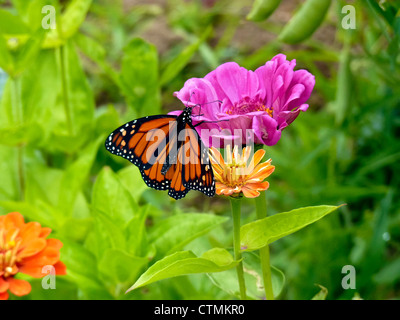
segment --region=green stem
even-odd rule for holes
[[[14,122],[16,126],[23,126],[23,114],[22,105],[20,99],[20,82],[19,78],[15,77],[16,78],[12,78],[12,106],[14,117]],[[21,200],[25,199],[24,198],[25,181],[24,166],[24,147],[25,146],[21,145],[17,147],[18,172],[19,188],[19,192]]]
[[[232,211],[234,235],[233,244],[234,242],[234,256],[236,261],[240,261],[236,268],[237,273],[240,292],[240,296],[242,300],[246,300],[246,290],[244,276],[243,268],[242,257],[240,249],[240,227],[241,205],[241,199],[230,198]]]
[[[270,255],[269,246],[267,245],[259,250],[261,266],[262,270],[264,288],[267,301],[268,300],[274,300],[274,297],[272,287],[272,277],[270,265]],[[255,199],[256,203],[256,209],[257,219],[262,219],[267,217],[266,191],[260,192],[260,196]]]
[[[61,46],[56,49],[57,51],[58,58],[59,62],[61,75],[62,89],[63,99],[64,105],[64,109],[66,117],[68,131],[70,135],[73,135],[72,118],[71,114],[71,110],[68,91],[67,78],[67,69],[65,53],[65,46]]]

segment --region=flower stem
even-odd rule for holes
[[[69,134],[72,135],[73,133],[72,120],[71,109],[68,90],[67,77],[67,66],[65,52],[66,49],[65,44],[64,46],[58,47],[56,50],[58,58],[60,65],[61,78],[62,86],[62,90],[64,109],[66,117],[67,126]]]
[[[241,205],[241,199],[230,198],[232,211],[234,235],[233,244],[234,242],[234,257],[237,262],[242,259],[240,248],[240,227]],[[246,291],[242,261],[240,261],[236,267],[240,292],[240,296],[242,300],[246,300]]]
[[[16,126],[23,126],[23,114],[22,105],[20,99],[20,79],[16,77],[11,79],[12,87],[12,107],[14,114],[14,122]],[[21,200],[25,199],[24,198],[25,181],[24,164],[24,147],[25,146],[21,145],[17,147],[18,170],[19,190]]]
[[[272,278],[270,264],[270,255],[269,246],[267,245],[259,250],[261,266],[262,270],[264,288],[267,301],[268,300],[274,300],[274,297],[272,287]],[[256,209],[257,219],[262,219],[267,217],[266,193],[266,192],[262,190],[259,197],[255,198],[256,204]]]

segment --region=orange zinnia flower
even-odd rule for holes
[[[232,153],[231,148],[229,145],[225,148],[227,161],[226,163],[219,151],[213,147],[210,150],[210,158],[216,182],[216,192],[218,195],[237,196],[243,195],[248,198],[254,198],[259,196],[259,191],[267,190],[269,186],[268,182],[264,180],[274,171],[275,167],[271,163],[272,160],[270,159],[263,163],[259,163],[265,155],[265,151],[261,149],[256,152],[252,158],[250,158],[252,148],[248,147],[243,148],[242,156],[239,153],[236,145]]]
[[[51,232],[51,228],[42,228],[38,222],[31,222],[25,223],[23,217],[20,213],[15,212],[0,216],[0,300],[7,300],[9,296],[8,291],[18,296],[22,296],[30,293],[31,289],[30,283],[24,280],[13,278],[17,273],[21,272],[37,278],[47,275],[42,273],[42,268],[47,265],[53,265],[57,275],[62,275],[66,274],[66,267],[59,259],[59,250],[63,245],[61,241],[56,239],[45,239]]]

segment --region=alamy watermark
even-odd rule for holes
[[[56,289],[56,271],[53,265],[44,265],[42,269],[42,273],[46,275],[42,278],[42,288],[46,290],[51,289]]]
[[[342,274],[346,274],[342,279],[342,280],[341,284],[343,289],[347,290],[348,289],[356,289],[356,271],[354,266],[352,265],[346,265],[342,267]]]
[[[354,6],[350,5],[346,5],[342,7],[341,13],[346,15],[342,18],[341,24],[342,28],[346,30],[351,29],[356,29],[356,10]]]
[[[42,19],[42,28],[45,29],[56,29],[56,10],[54,6],[50,5],[45,5],[47,6],[42,7],[42,14],[46,14]]]

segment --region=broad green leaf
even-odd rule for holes
[[[76,241],[81,241],[85,239],[93,223],[92,219],[90,218],[80,218],[80,219],[72,217],[67,219],[60,229],[60,235],[63,236],[67,237],[69,239]]]
[[[248,298],[259,300],[265,299],[265,293],[263,285],[263,281],[260,261],[259,256],[251,252],[243,253],[243,264],[246,289],[246,294]],[[209,277],[215,285],[224,291],[233,296],[240,298],[240,292],[237,277],[236,269],[231,269],[223,272],[208,274]],[[274,297],[277,298],[281,293],[285,283],[285,277],[281,270],[271,266],[272,282]]]
[[[318,284],[318,286],[319,286],[321,290],[311,299],[313,300],[326,300],[326,298],[328,294],[328,289],[323,286]]]
[[[205,234],[222,223],[227,221],[228,217],[222,217],[211,214],[202,214],[188,213],[186,214],[177,214],[159,222],[149,231],[149,241],[154,244],[157,250],[157,257],[163,256],[182,249],[187,244],[194,239]]]
[[[0,128],[0,144],[10,146],[15,146],[29,144],[38,144],[43,134],[42,127],[38,123],[34,123],[30,124],[27,123],[25,124],[10,127]]]
[[[23,71],[31,64],[33,60],[35,60],[41,48],[42,42],[46,33],[41,29],[35,33],[31,35],[31,36],[27,41],[18,51],[15,62],[15,71],[14,71],[17,75]]]
[[[20,18],[5,10],[0,9],[0,34],[7,34],[11,35],[24,34],[29,34],[30,32],[29,28],[28,27]]]
[[[86,242],[86,247],[100,260],[104,252],[108,249],[117,249],[126,250],[126,240],[123,228],[123,226],[119,224],[108,216],[102,212],[97,210],[93,210],[93,225],[92,230],[87,237]]]
[[[95,130],[94,134],[99,135],[111,133],[116,128],[121,125],[120,117],[116,109],[111,105],[97,107],[95,111],[95,123],[94,130]]]
[[[136,166],[132,165],[128,165],[128,166],[118,171],[117,175],[118,175],[119,179],[122,184],[130,193],[137,203],[140,199],[143,192],[148,189],[148,187],[142,178],[140,171]]]
[[[140,207],[135,215],[127,225],[125,229],[125,236],[127,240],[127,252],[137,256],[148,256],[153,259],[154,251],[155,249],[149,247],[146,230],[146,219],[149,211],[150,205],[146,205]]]
[[[138,206],[130,194],[120,182],[117,175],[109,168],[105,166],[98,176],[93,188],[92,203],[93,209],[104,213],[117,224],[121,225],[121,229],[137,214]]]
[[[43,201],[54,207],[57,207],[60,189],[63,173],[63,171],[59,169],[48,168],[44,163],[39,162],[39,159],[29,158],[25,160],[30,164],[25,166],[25,199],[28,203],[35,204],[37,200]]]
[[[201,37],[191,44],[182,50],[180,54],[171,61],[162,73],[160,81],[161,87],[167,83],[173,79],[188,63],[192,57],[199,48],[199,47],[209,36],[211,34],[212,28],[208,27],[204,32]]]
[[[148,259],[144,257],[138,257],[130,255],[123,251],[118,249],[107,249],[103,254],[99,262],[99,270],[103,277],[109,281],[111,281],[111,284],[115,286],[119,286],[121,285],[126,286],[131,283],[136,280],[139,274],[142,270],[148,263]],[[126,291],[126,287],[124,288]]]
[[[74,36],[73,40],[82,51],[87,56],[94,61],[97,62],[105,60],[107,52],[105,48],[99,43],[94,39],[82,33],[79,33]]]
[[[160,92],[158,74],[158,59],[156,47],[139,38],[135,38],[124,48],[119,85],[122,92],[126,98],[128,104],[138,116],[152,114],[156,114],[160,112]]]
[[[15,107],[17,103],[21,106],[24,125],[29,129],[17,131],[16,138],[9,141],[20,141],[44,146],[47,151],[53,152],[66,151],[69,155],[80,150],[87,141],[93,139],[94,113],[94,97],[74,47],[72,43],[67,43],[63,48],[52,50],[43,50],[39,51],[34,63],[29,65],[19,77],[17,85],[10,80],[6,83],[0,104],[0,127],[5,128],[16,127]],[[41,129],[32,130],[39,125]],[[18,100],[14,97],[18,91]],[[64,87],[61,79],[65,80]],[[64,62],[64,68],[60,62]]]
[[[72,216],[76,198],[78,195],[87,179],[94,161],[100,144],[104,141],[105,137],[99,137],[91,143],[83,150],[81,152],[77,160],[75,161],[64,171],[61,183],[58,203],[58,207],[64,212],[66,216]]]
[[[105,288],[99,279],[99,274],[96,260],[93,254],[78,243],[61,238],[61,240],[64,244],[60,251],[60,260],[65,263],[67,270],[67,275],[63,277],[79,284],[79,289],[83,291],[85,298],[90,299],[111,299],[112,297]]]
[[[57,68],[54,52],[46,51],[40,51],[37,56],[34,63],[24,71],[17,80],[19,88],[15,89],[15,85],[10,80],[6,82],[0,105],[0,113],[3,115],[0,118],[0,126],[3,128],[11,128],[16,126],[13,110],[16,103],[14,97],[16,91],[20,91],[19,98],[23,113],[24,124],[18,124],[25,127],[18,132],[14,132],[20,141],[28,143],[34,142],[37,144],[46,140],[50,134],[61,112],[62,116],[64,112],[62,108],[58,108],[57,99],[57,94],[60,88],[59,83],[59,75]],[[28,127],[40,127],[40,129],[33,133]],[[40,139],[36,139],[38,132],[41,136]],[[38,78],[38,74],[44,75]]]
[[[229,252],[221,248],[214,248],[204,253],[200,258],[190,251],[182,251],[174,253],[158,261],[144,272],[136,282],[127,292],[160,280],[185,275],[197,273],[208,273],[224,271],[235,267],[237,263]]]
[[[107,52],[104,47],[100,46],[102,45],[94,39],[87,36],[81,33],[77,33],[73,39],[75,43],[84,54],[100,66],[103,70],[114,82],[114,83],[120,87],[122,87],[120,75],[108,64],[106,60],[106,56]]]
[[[341,206],[331,206],[321,205],[323,206],[308,207],[297,209],[287,212],[276,214],[272,216],[249,223],[241,227],[241,248],[245,251],[251,251],[259,249],[283,237],[295,232],[320,219],[339,208]]]

